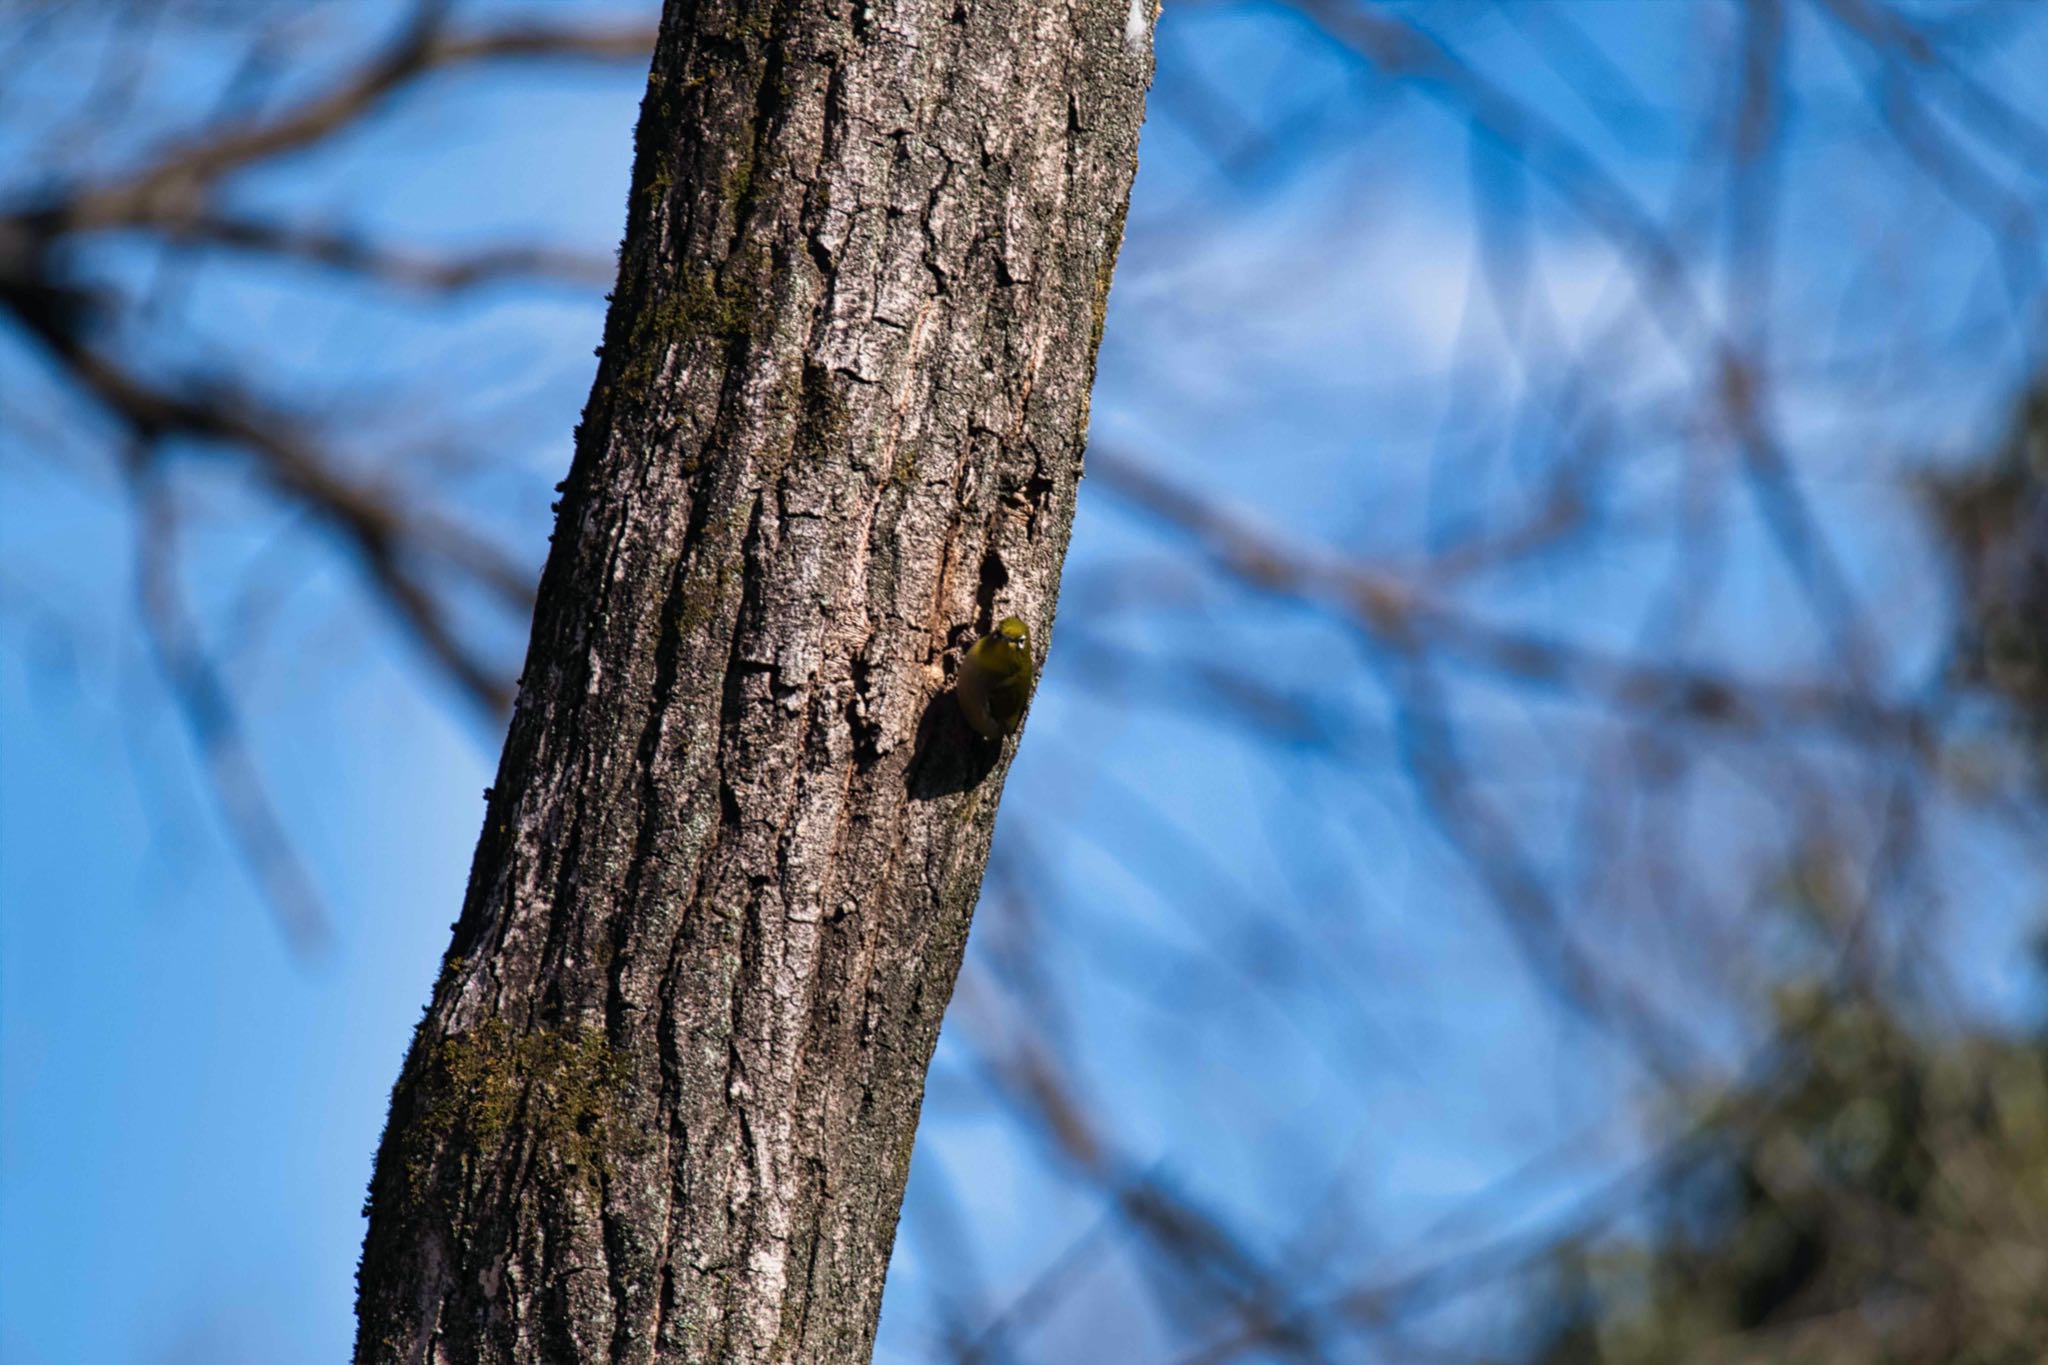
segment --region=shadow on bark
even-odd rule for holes
[[[959,706],[955,689],[949,688],[929,701],[919,722],[914,753],[905,777],[909,798],[921,801],[958,793],[979,785],[992,771],[1002,752],[1002,742],[984,738],[969,726]]]

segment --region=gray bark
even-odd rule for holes
[[[359,1292],[358,1362],[867,1361],[929,1062],[966,939],[1009,753],[969,733],[947,690],[961,647],[1007,613],[1026,618],[1043,657],[1077,492],[1095,353],[1132,175],[1150,61],[1149,21],[1132,41],[1123,0],[783,0],[774,6],[670,0],[642,110],[619,283],[541,586],[525,672],[452,946],[396,1088],[371,1187]]]

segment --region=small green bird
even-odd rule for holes
[[[957,682],[960,707],[971,726],[985,738],[999,739],[1017,731],[1032,690],[1034,668],[1028,625],[1017,616],[1003,618],[996,630],[977,640],[966,653]]]

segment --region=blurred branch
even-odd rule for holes
[[[476,590],[514,619],[531,613],[532,570],[476,532],[431,510],[413,492],[350,473],[344,454],[293,413],[258,396],[263,385],[211,375],[162,374],[135,338],[148,304],[116,287],[81,282],[79,255],[89,240],[114,234],[169,248],[212,248],[298,262],[386,287],[443,295],[508,282],[553,281],[597,292],[614,278],[608,259],[525,243],[452,253],[418,250],[319,223],[277,221],[220,204],[234,175],[272,167],[362,128],[432,74],[504,62],[643,64],[653,49],[655,24],[541,17],[457,27],[442,0],[418,0],[400,31],[309,93],[267,113],[230,97],[282,63],[267,31],[259,32],[209,124],[146,152],[134,168],[82,179],[70,175],[59,132],[42,173],[55,186],[0,209],[0,313],[39,345],[74,389],[107,418],[123,442],[147,453],[151,481],[166,479],[174,441],[240,455],[264,488],[333,534],[366,576],[374,601],[474,708],[495,718],[510,706],[507,669],[464,640],[453,615],[461,594]],[[150,568],[140,600],[162,669],[200,746],[221,809],[296,946],[302,949],[326,932],[318,905],[264,796],[226,688],[175,595],[167,493],[152,492],[143,507]],[[110,14],[104,82],[133,47]],[[108,108],[93,102],[93,127],[104,128]],[[33,23],[16,34],[29,43]]]
[[[285,832],[247,744],[232,694],[201,644],[179,594],[175,512],[167,492],[155,483],[154,453],[145,442],[131,460],[130,474],[137,491],[136,586],[145,636],[202,759],[202,767],[232,835],[294,953],[302,959],[315,957],[331,944],[332,930],[321,898]]]
[[[1629,191],[1582,146],[1551,121],[1505,92],[1423,28],[1369,5],[1341,0],[1294,0],[1299,10],[1335,43],[1389,77],[1404,78],[1517,153],[1620,249],[1624,260],[1637,273],[1647,300],[1676,348],[1712,335],[1708,315],[1694,290],[1681,251]]]
[[[1919,711],[1831,685],[1741,681],[1672,664],[1623,657],[1573,643],[1494,628],[1395,575],[1282,541],[1158,476],[1120,451],[1092,450],[1089,471],[1121,497],[1188,534],[1206,558],[1255,588],[1333,611],[1360,634],[1395,703],[1400,754],[1425,812],[1495,903],[1524,962],[1556,995],[1638,1054],[1667,1085],[1685,1077],[1698,1052],[1670,1012],[1583,946],[1511,821],[1489,808],[1463,758],[1437,671],[1459,661],[1516,682],[1556,689],[1637,720],[1678,720],[1755,736],[1808,725],[1924,761],[1933,752],[1931,721]]]
[[[1927,718],[1912,708],[1882,703],[1857,690],[1825,685],[1735,679],[1682,665],[1625,657],[1579,643],[1530,635],[1490,625],[1397,575],[1288,543],[1153,473],[1146,464],[1112,448],[1094,447],[1089,454],[1089,473],[1120,497],[1191,536],[1212,562],[1257,589],[1333,610],[1380,646],[1460,660],[1513,681],[1557,689],[1627,713],[1671,718],[1753,733],[1778,725],[1821,727],[1924,753],[1930,743]]]
[[[1749,484],[1785,558],[1831,624],[1846,667],[1858,674],[1869,664],[1864,627],[1848,579],[1783,454],[1761,419],[1767,399],[1763,369],[1725,334],[1701,298],[1679,243],[1589,149],[1559,126],[1459,57],[1451,48],[1419,26],[1353,0],[1294,0],[1299,9],[1338,45],[1391,78],[1406,79],[1520,158],[1612,244],[1672,351],[1683,358],[1695,346],[1704,353],[1713,408],[1724,413],[1738,439]],[[1759,121],[1738,126],[1735,140],[1761,135]],[[1760,24],[1763,40],[1781,42],[1781,30]],[[1769,68],[1772,57],[1751,55],[1752,68]]]
[[[314,146],[355,127],[420,77],[465,65],[510,60],[641,61],[651,51],[655,28],[645,23],[600,25],[529,21],[466,32],[449,30],[441,3],[422,3],[396,39],[325,89],[269,116],[239,117],[162,149],[137,170],[64,191],[0,217],[0,307],[41,343],[71,380],[133,438],[148,443],[177,436],[242,450],[265,481],[338,532],[368,574],[387,609],[466,696],[489,715],[510,703],[505,678],[460,640],[430,585],[427,564],[452,566],[516,614],[529,610],[533,584],[525,567],[470,531],[404,504],[399,493],[358,482],[289,415],[258,400],[245,388],[216,379],[156,380],[86,338],[103,316],[127,303],[74,284],[67,273],[66,248],[80,233],[108,230],[155,232],[168,245],[197,243],[303,261],[408,290],[451,292],[512,279],[549,279],[598,289],[613,275],[607,261],[532,245],[448,255],[418,253],[316,225],[287,225],[215,208],[208,197],[225,176]]]
[[[333,461],[298,430],[290,418],[233,389],[216,386],[196,397],[159,388],[85,343],[62,317],[0,279],[0,303],[44,346],[67,374],[136,440],[150,446],[174,436],[222,444],[249,453],[260,475],[336,530],[355,553],[390,612],[421,645],[437,666],[486,714],[498,714],[510,704],[510,690],[499,672],[461,642],[417,566],[429,556],[456,565],[508,601],[523,601],[532,588],[516,564],[475,537],[453,526],[408,513],[394,494],[361,486],[342,475]]]
[[[1402,758],[1429,818],[1499,908],[1514,945],[1531,972],[1551,989],[1558,1000],[1604,1031],[1630,1056],[1640,1058],[1665,1085],[1681,1084],[1699,1050],[1674,1021],[1674,1009],[1659,1005],[1634,983],[1630,973],[1605,966],[1582,943],[1512,825],[1481,800],[1455,740],[1448,715],[1430,669],[1418,658],[1408,658],[1382,671],[1397,701]]]
[[[1072,1090],[1051,1057],[1030,1038],[1011,1037],[1000,1055],[982,1047],[979,1054],[991,1083],[1062,1161],[1109,1197],[1120,1221],[1191,1289],[1191,1303],[1212,1309],[1220,1298],[1244,1334],[1280,1359],[1319,1362],[1333,1360],[1319,1316],[1300,1303],[1293,1276],[1264,1262],[1229,1225],[1153,1174],[1140,1171],[1117,1155],[1090,1118],[1088,1107]],[[980,1359],[1019,1318],[1013,1311],[990,1321],[968,1359]],[[1046,1275],[1059,1277],[1064,1257]],[[1026,1300],[1042,1297],[1040,1290],[1026,1290]]]
[[[656,30],[645,23],[604,27],[531,22],[466,33],[447,32],[439,4],[423,4],[393,43],[330,88],[268,118],[234,122],[220,130],[171,145],[137,171],[73,191],[42,212],[73,231],[186,221],[219,179],[255,163],[302,150],[354,127],[419,77],[456,67],[498,60],[574,59],[605,62],[644,62],[652,49]]]
[[[1934,50],[1895,12],[1873,0],[1820,0],[1821,12],[1837,20],[1836,27],[1864,40],[1878,60],[1870,82],[1872,106],[1910,163],[1959,208],[1978,218],[1997,253],[2015,304],[2029,296],[2032,279],[2038,276],[2039,215],[2023,198],[2006,187],[1942,129],[1926,108],[1923,83],[1910,81],[1895,58],[1901,53],[1914,67],[1935,63]],[[2021,163],[2039,155],[2032,121],[2013,113],[1970,83],[1981,97],[1970,105],[1987,118],[1996,132],[2012,140]]]
[[[1690,1115],[1651,1150],[1605,1177],[1539,1226],[1496,1232],[1473,1243],[1427,1256],[1409,1252],[1409,1266],[1370,1274],[1334,1294],[1303,1296],[1299,1309],[1373,1332],[1418,1317],[1483,1290],[1499,1294],[1515,1279],[1543,1269],[1565,1248],[1582,1242],[1640,1212],[1645,1194],[1680,1184],[1693,1170],[1754,1139],[1782,1116],[1781,1107],[1806,1077],[1806,1062],[1837,1016],[1819,1002],[1809,1002],[1808,1009],[1785,1016],[1732,1076],[1706,1095],[1689,1097]],[[1480,1190],[1441,1223],[1489,1226],[1508,1220],[1495,1206],[1502,1192],[1520,1176],[1518,1172],[1500,1186]],[[1175,1365],[1223,1365],[1259,1347],[1259,1339],[1241,1332],[1213,1339]],[[1808,1164],[1802,1172],[1839,1191],[1839,1183]]]
[[[439,256],[386,246],[353,234],[310,226],[287,225],[222,213],[203,213],[161,223],[167,245],[196,243],[300,261],[359,276],[377,284],[425,292],[453,292],[518,280],[556,282],[595,290],[609,286],[615,277],[614,263],[601,257],[538,246],[507,246]]]

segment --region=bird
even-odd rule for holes
[[[995,630],[977,640],[967,651],[958,677],[957,690],[961,710],[973,729],[987,739],[1000,739],[1017,731],[1030,696],[1034,673],[1029,627],[1021,618],[1010,616],[1003,619]]]

